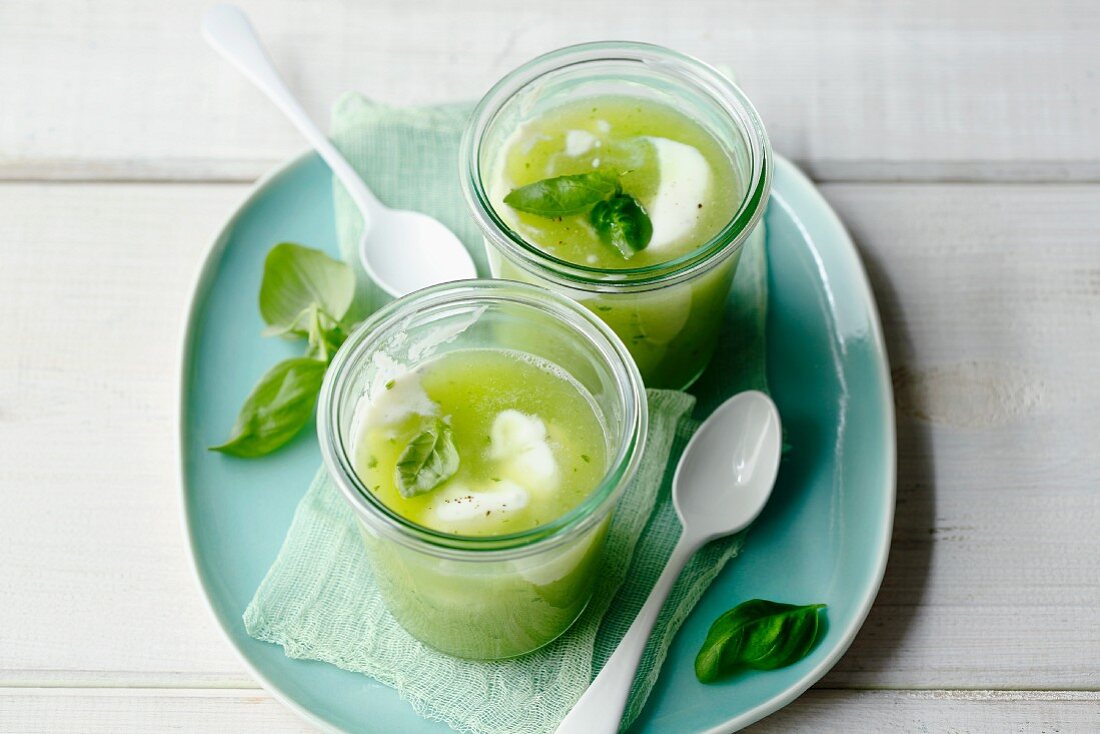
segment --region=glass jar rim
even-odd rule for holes
[[[572,45],[538,56],[505,75],[477,103],[460,142],[461,183],[465,200],[484,236],[522,267],[538,269],[538,274],[562,285],[617,292],[666,286],[689,278],[732,254],[742,245],[764,213],[770,190],[772,171],[772,153],[765,128],[754,106],[728,76],[698,59],[655,44],[626,41],[603,41]],[[480,155],[483,138],[510,99],[545,76],[565,68],[601,61],[624,61],[640,63],[675,73],[721,107],[746,139],[751,175],[737,210],[724,227],[703,244],[678,258],[638,268],[606,269],[562,260],[531,244],[504,221],[496,211],[482,181]]]
[[[357,327],[338,350],[324,378],[317,409],[317,431],[323,459],[330,476],[360,518],[389,537],[408,546],[460,560],[502,560],[545,551],[581,534],[605,515],[637,471],[648,427],[648,403],[639,371],[621,340],[599,319],[571,299],[536,285],[492,279],[452,281],[429,287],[386,304]],[[589,339],[606,359],[615,378],[623,408],[624,427],[608,469],[600,482],[579,505],[552,521],[526,531],[493,536],[462,536],[431,529],[406,519],[375,497],[355,473],[340,427],[341,395],[357,366],[411,317],[437,313],[446,309],[487,303],[509,303],[530,306],[564,320],[579,334]]]

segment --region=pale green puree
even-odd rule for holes
[[[463,349],[443,354],[375,389],[359,410],[360,425],[352,463],[365,486],[390,509],[412,523],[448,534],[479,537],[517,533],[551,522],[581,504],[602,481],[608,462],[604,426],[594,402],[581,386],[554,365],[529,355],[503,349]],[[603,529],[601,525],[573,543],[549,553],[497,562],[455,564],[366,534],[378,581],[391,612],[413,635],[446,652],[472,658],[499,658],[526,652],[552,640],[572,622],[590,597]]]
[[[671,107],[649,99],[620,96],[585,97],[555,108],[521,125],[506,144],[490,188],[496,210],[523,239],[555,258],[603,272],[656,266],[688,256],[717,235],[733,218],[743,191],[727,151],[706,129]],[[682,284],[627,294],[570,292],[611,326],[630,349],[648,386],[682,388],[697,377],[711,356],[737,258],[733,258]],[[547,216],[520,210],[504,201],[511,191],[546,179],[595,172],[616,178],[622,193],[639,203],[652,225],[652,234],[638,249],[613,246],[595,225],[591,210],[560,216]],[[495,264],[503,277],[539,282],[538,278],[504,260]]]

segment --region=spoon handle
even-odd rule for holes
[[[337,176],[359,208],[364,218],[363,231],[369,230],[372,218],[384,208],[364,184],[359,176],[323,133],[313,122],[288,88],[270,60],[244,12],[233,4],[217,4],[205,12],[202,22],[203,34],[208,43],[235,66],[271,99],[304,136]]]
[[[671,589],[685,565],[698,547],[698,541],[683,534],[677,543],[661,575],[652,590],[646,602],[617,648],[588,688],[556,730],[554,734],[614,734],[618,731],[620,722],[635,676],[636,671],[656,620]]]

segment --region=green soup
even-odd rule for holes
[[[575,381],[551,364],[526,354],[496,349],[451,351],[390,382],[370,406],[353,464],[364,483],[387,506],[410,521],[435,530],[470,536],[494,535],[524,531],[552,521],[577,506],[598,485],[607,468],[604,429],[592,401]],[[432,490],[405,497],[399,489],[397,464],[411,441],[440,420],[449,427],[458,461],[455,473]]]
[[[558,107],[521,127],[506,151],[496,189],[501,201],[500,210],[523,237],[551,255],[576,264],[605,269],[640,268],[667,262],[692,252],[720,231],[729,221],[742,195],[731,159],[717,141],[699,125],[671,107],[638,98],[615,96],[586,98]],[[586,212],[561,217],[545,217],[515,210],[502,202],[508,191],[544,179],[598,170],[617,174],[624,192],[639,200],[652,220],[653,234],[646,247],[628,256],[601,241]]]
[[[531,529],[557,519],[582,503],[602,481],[608,464],[607,441],[601,415],[586,390],[556,366],[527,354],[501,349],[461,349],[446,353],[386,383],[358,412],[361,425],[353,458],[356,473],[381,502],[405,519],[432,530],[472,537],[503,535]],[[380,590],[390,612],[413,636],[447,653],[469,658],[492,659],[519,655],[548,643],[568,628],[587,603],[597,578],[605,521],[552,550],[508,560],[460,563],[426,554],[370,532],[363,532]],[[428,429],[438,431],[443,424],[458,461],[446,466],[454,471],[435,487],[407,496],[399,465],[409,446]]]
[[[733,217],[744,191],[728,152],[706,129],[676,109],[653,100],[623,96],[593,96],[566,103],[522,124],[507,141],[492,180],[489,192],[498,213],[521,238],[557,259],[603,272],[652,267],[690,256],[720,233]],[[625,341],[648,387],[684,388],[701,373],[712,355],[739,251],[688,281],[641,290],[608,288],[597,294],[579,289],[568,293],[599,315]],[[652,235],[643,249],[625,253],[607,243],[593,225],[589,211],[550,217],[519,211],[503,201],[512,190],[542,180],[594,171],[616,175],[622,191],[640,203],[652,224]],[[492,252],[490,258],[499,277],[543,283],[539,277]],[[616,279],[612,273],[604,280],[613,285]]]

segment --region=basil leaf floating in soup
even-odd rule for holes
[[[328,362],[307,357],[300,357],[285,360],[277,364],[261,377],[241,408],[229,440],[211,450],[240,457],[256,457],[270,452],[288,442],[311,419]]]
[[[627,260],[648,245],[653,233],[652,223],[646,211],[638,201],[627,194],[619,193],[607,200],[598,202],[591,211],[590,220],[601,240],[617,249]]]
[[[504,202],[516,210],[545,217],[567,216],[582,213],[593,205],[620,191],[618,176],[602,171],[594,171],[588,173],[560,176],[538,181],[513,190],[504,198]]]
[[[695,662],[695,669],[698,680],[708,683],[729,675],[741,667],[759,670],[772,670],[785,667],[799,661],[809,653],[817,639],[820,627],[820,610],[826,607],[823,603],[800,606],[755,599],[741,604],[717,618],[709,631]]]
[[[355,295],[355,275],[350,267],[318,250],[291,243],[281,243],[272,248],[265,261],[259,299],[260,311],[270,333],[308,337],[313,310],[323,314],[332,325],[346,317]]]
[[[455,446],[451,427],[443,419],[436,419],[431,425],[413,438],[404,449],[398,459],[395,470],[395,483],[401,495],[407,499],[430,491],[449,479],[457,472],[459,465],[459,456]]]

